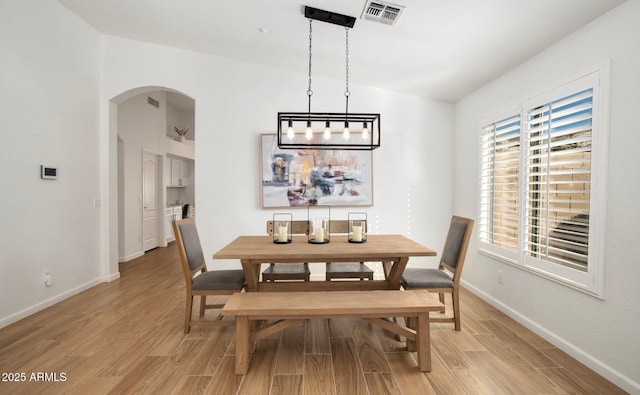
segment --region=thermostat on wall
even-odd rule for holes
[[[44,179],[57,179],[57,168],[52,166],[45,165],[41,165],[41,178]]]

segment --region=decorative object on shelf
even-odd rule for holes
[[[363,243],[367,241],[367,214],[363,212],[348,213],[348,241],[351,243]]]
[[[348,16],[305,6],[305,16],[309,21],[309,51],[308,74],[308,112],[278,112],[277,141],[279,147],[284,149],[291,148],[310,148],[330,150],[373,150],[380,147],[380,113],[349,113],[349,29],[355,25],[355,18]],[[346,86],[344,94],[345,98],[345,113],[319,113],[311,112],[311,99],[313,92],[311,88],[312,74],[312,20],[326,22],[345,27],[345,76]],[[339,124],[342,129],[339,133],[332,133],[331,124]],[[298,125],[306,125],[304,133],[296,133],[294,128]],[[352,136],[356,129],[361,136]],[[324,130],[324,132],[314,132],[314,129]]]
[[[277,244],[287,244],[292,242],[292,214],[288,213],[273,213],[273,242]]]
[[[325,244],[330,242],[330,206],[307,206],[308,210],[308,219],[309,225],[308,242],[314,244]]]
[[[189,130],[188,128],[180,129],[179,129],[176,127],[174,127],[174,129],[179,136],[179,137],[178,141],[183,142],[187,141],[186,140],[186,135],[188,134]]]
[[[261,139],[261,168],[262,208],[302,207],[310,205],[349,206],[373,206],[372,151],[319,150],[313,149],[297,150],[278,149],[275,134],[262,134]]]

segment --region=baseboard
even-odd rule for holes
[[[144,252],[140,252],[140,251],[133,254],[123,257],[119,257],[118,259],[120,263],[125,262],[138,258],[144,255]]]
[[[465,281],[461,280],[462,285],[468,290],[505,314],[560,349],[605,378],[629,393],[636,393],[640,394],[640,384],[634,381],[596,358],[563,338],[536,323],[520,313]]]
[[[120,278],[120,272],[117,272],[105,277],[105,282],[111,282]]]
[[[95,286],[104,280],[99,278],[86,283],[36,304],[32,306],[17,312],[7,317],[0,319],[0,328],[2,328],[36,313],[60,302],[70,297]]]

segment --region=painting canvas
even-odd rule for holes
[[[315,205],[346,206],[373,206],[372,151],[299,149],[278,149],[276,134],[262,134],[261,142],[262,208],[293,207]]]

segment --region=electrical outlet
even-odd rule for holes
[[[44,282],[45,286],[49,287],[53,285],[53,279],[51,274],[49,270],[45,270],[43,273],[44,277]]]
[[[498,282],[499,284],[503,284],[503,272],[504,271],[500,270],[498,272]]]

